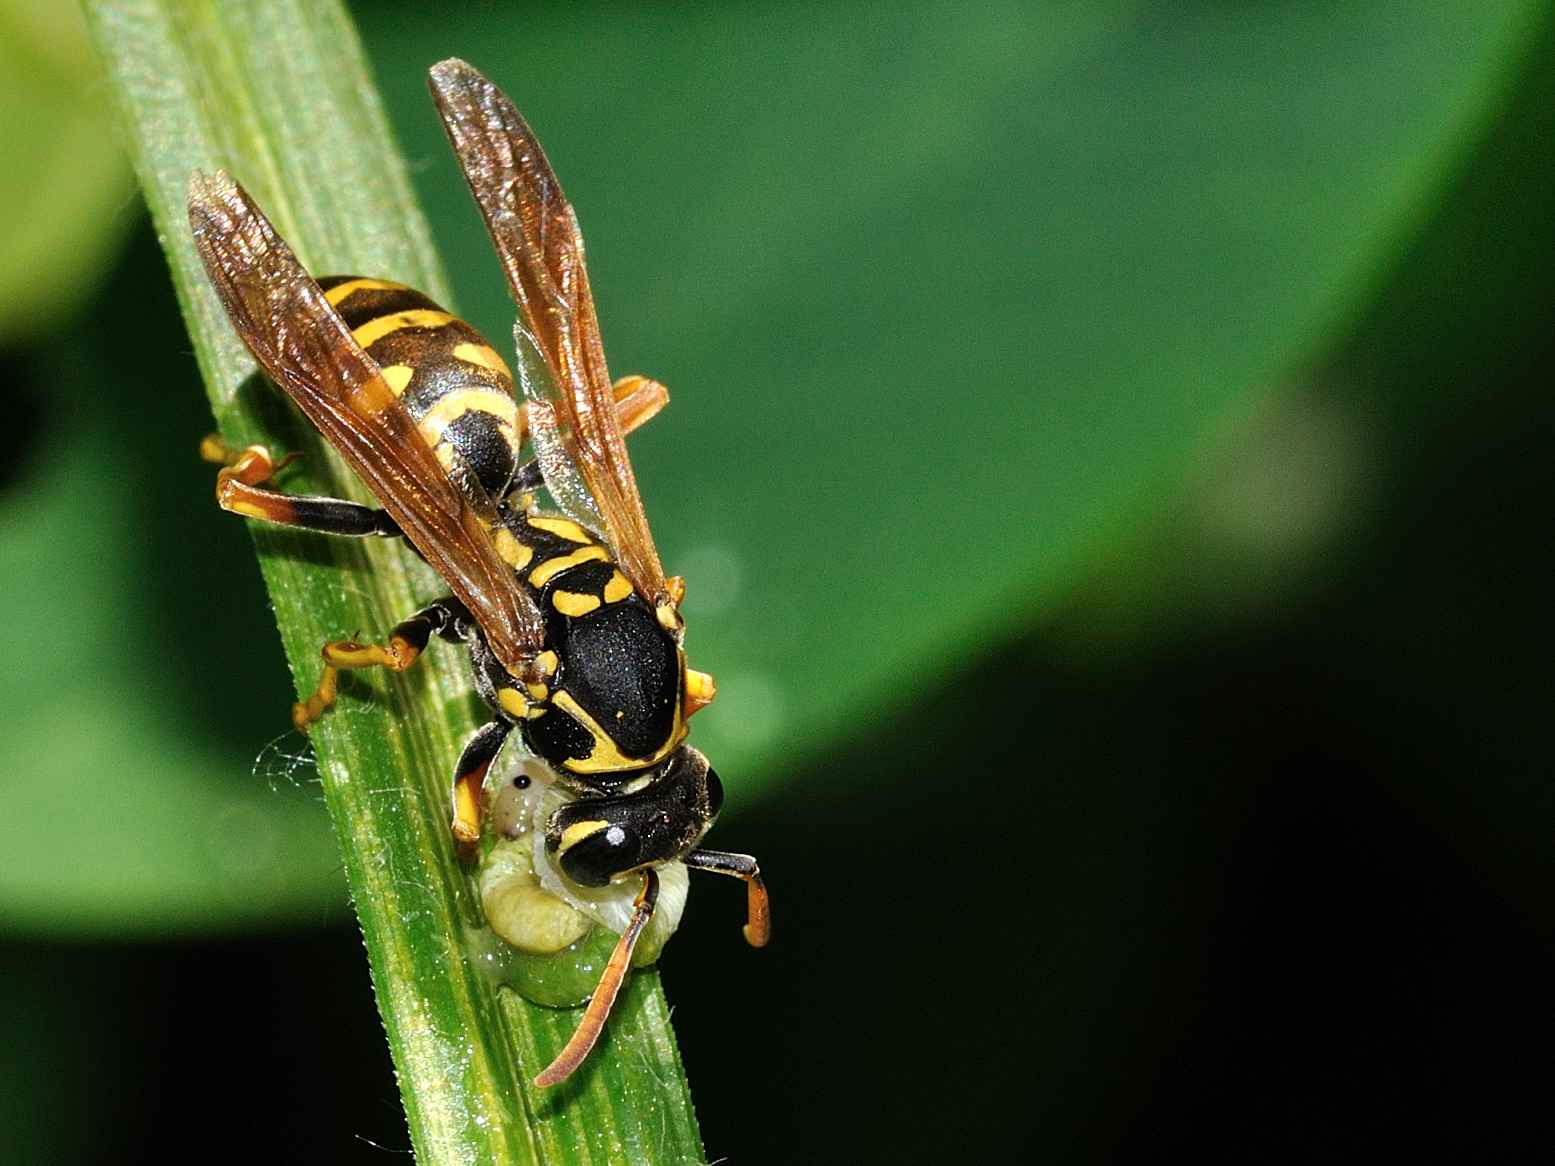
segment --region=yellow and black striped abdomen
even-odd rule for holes
[[[515,397],[512,375],[499,354],[471,327],[416,290],[390,281],[352,276],[327,276],[317,280],[361,347],[378,363],[387,381],[441,461],[450,468],[462,463],[495,498],[504,496],[513,477],[524,438],[522,414]]]

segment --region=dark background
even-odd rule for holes
[[[1158,489],[1063,588],[990,621],[988,634],[901,682],[839,737],[793,742],[766,791],[720,825],[721,844],[760,855],[778,912],[774,946],[755,954],[737,942],[738,888],[706,885],[661,965],[711,1161],[1360,1161],[1387,1154],[1427,1161],[1542,1159],[1555,1132],[1551,1108],[1550,658],[1551,344],[1555,283],[1549,190],[1555,44],[1546,21],[1527,37],[1509,83],[1412,226],[1362,283],[1356,312],[1280,369],[1277,408],[1204,444],[1192,470]],[[355,926],[342,907],[252,928],[133,929],[134,938],[68,938],[17,927],[0,943],[11,1088],[0,1112],[37,1161],[129,1161],[236,1149],[283,1160],[381,1161],[408,1145]],[[150,227],[134,222],[108,276],[55,327],[11,342],[3,355],[13,440],[0,508],[23,499],[45,453],[89,411],[159,467],[132,499],[132,520],[161,595],[145,639],[171,669],[195,671],[223,649],[181,618],[218,579],[245,690],[274,699],[220,700],[220,668],[193,698],[235,749],[252,752],[272,737],[289,688],[243,529],[208,508],[208,472],[180,454],[210,424],[186,359],[175,391],[143,354],[188,352]],[[1334,416],[1364,417],[1365,488],[1349,495],[1343,522],[1296,560],[1228,564],[1198,523],[1207,493],[1300,444],[1282,419]],[[943,526],[947,556],[966,552],[971,526],[997,572],[999,515],[935,513],[929,494],[925,520]],[[57,378],[72,358],[133,388],[60,398]],[[91,661],[25,662],[36,682]],[[74,836],[92,835],[90,787],[115,777],[93,773]],[[374,60],[411,51],[368,29]],[[1325,471],[1296,457],[1293,477]],[[24,620],[29,596],[6,602]]]

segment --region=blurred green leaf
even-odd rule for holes
[[[690,658],[719,677],[720,701],[696,721],[697,740],[729,779],[734,812],[754,783],[777,783],[795,750],[813,751],[872,718],[926,672],[957,671],[984,640],[1030,622],[1188,470],[1207,433],[1341,332],[1504,96],[1538,4],[1514,0],[1441,4],[1187,5],[704,7],[647,13],[556,6],[503,22],[480,10],[364,8],[366,38],[468,313],[496,338],[512,324],[498,272],[426,105],[419,76],[430,58],[455,53],[503,73],[579,207],[612,370],[658,376],[674,395],[672,409],[632,439],[640,483],[668,568],[687,575]]]
[[[0,823],[0,920],[11,933],[83,935],[266,924],[321,916],[344,905],[339,857],[321,813],[301,737],[279,737],[259,764],[189,721],[184,709],[189,684],[227,684],[233,700],[244,698],[243,678],[208,660],[209,678],[173,671],[147,602],[155,581],[137,568],[136,546],[145,539],[133,499],[114,484],[135,479],[134,449],[115,439],[100,418],[87,418],[36,452],[36,469],[0,510],[0,589],[19,613],[7,626],[7,667],[0,670],[0,706],[7,710],[7,731],[0,739],[0,790],[9,808]],[[93,381],[61,367],[57,380],[86,394]]]
[[[76,4],[41,4],[31,0],[0,0],[0,154],[6,161],[0,169],[0,289],[0,346],[37,337],[59,322],[89,293],[116,243],[135,220],[130,170],[112,132],[111,112]]]

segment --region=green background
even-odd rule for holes
[[[1416,1145],[1438,1153],[1546,1145],[1549,1119],[1527,1066],[1549,1038],[1549,542],[1552,18],[1543,5],[1377,4],[783,8],[359,10],[363,38],[466,314],[504,348],[512,310],[423,90],[427,63],[462,54],[503,83],[535,126],[580,210],[612,368],[661,378],[675,399],[632,448],[666,566],[689,577],[690,655],[723,689],[694,727],[731,793],[717,844],[759,853],[776,897],[778,941],[759,955],[738,944],[732,888],[706,887],[662,965],[711,1158],[923,1161],[1208,1156],[1300,1161]],[[283,731],[290,690],[242,524],[215,512],[193,445],[209,424],[160,256],[115,151],[101,81],[70,23],[7,5],[2,352],[13,447],[0,476],[0,595],[6,604],[0,872],[7,1132],[36,1160],[128,1160],[245,1115],[242,1140],[284,1157],[376,1155],[405,1137],[304,740]]]

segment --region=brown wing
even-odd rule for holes
[[[489,528],[496,520],[495,509],[475,485],[463,489],[450,478],[384,380],[376,363],[363,351],[317,285],[244,190],[224,171],[193,174],[189,185],[188,211],[194,238],[210,278],[238,332],[265,371],[288,394],[370,488],[391,517],[477,620],[495,654],[508,669],[522,673],[543,644],[543,616],[491,543]]]
[[[430,86],[441,117],[504,266],[527,332],[557,383],[558,434],[604,520],[616,558],[641,593],[656,600],[665,589],[663,570],[648,526],[616,412],[585,263],[583,243],[575,215],[535,137],[506,95],[468,64],[453,58],[431,67]]]

